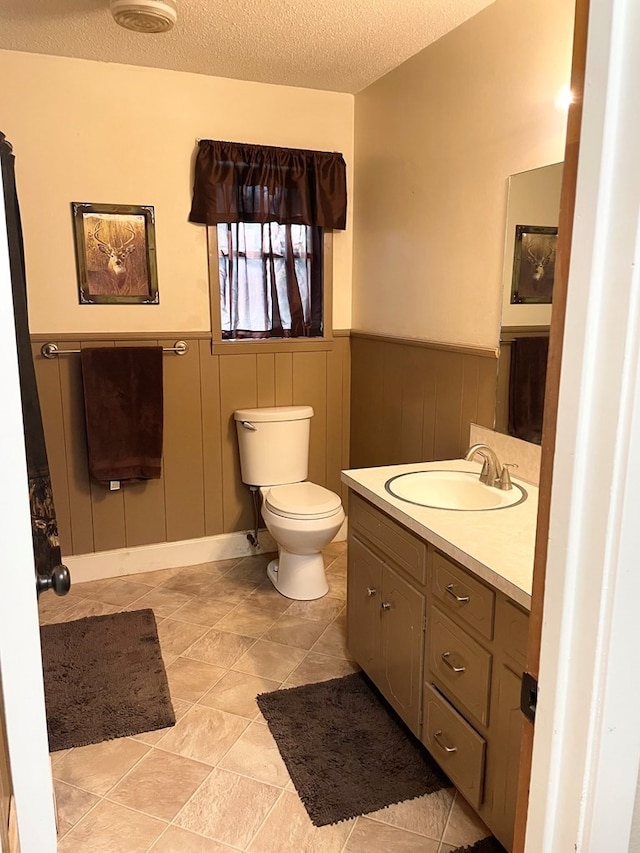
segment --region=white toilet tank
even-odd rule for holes
[[[310,420],[313,415],[313,408],[309,406],[282,406],[238,410],[234,414],[238,437],[242,478],[244,483],[257,486],[278,485],[305,481],[308,473],[308,464]]]

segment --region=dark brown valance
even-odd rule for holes
[[[303,150],[200,139],[195,167],[193,198],[189,221],[209,225],[240,222],[298,224],[341,230],[346,229],[346,169],[343,157],[339,153]]]

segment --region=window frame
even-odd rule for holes
[[[212,353],[232,352],[239,354],[269,353],[287,351],[325,351],[333,348],[332,308],[333,298],[333,231],[328,229],[323,230],[323,333],[321,337],[306,338],[302,337],[293,338],[242,339],[236,340],[222,339],[220,303],[220,289],[218,273],[218,250],[217,225],[206,226],[207,241],[210,321]]]

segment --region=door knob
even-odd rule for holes
[[[377,590],[376,589],[371,587],[367,587],[367,594],[369,597],[373,597],[377,594]]]
[[[381,605],[382,610],[387,611],[391,609],[391,603],[387,602],[383,602]]]
[[[40,574],[36,574],[36,587],[38,598],[44,591],[53,590],[57,596],[63,596],[68,593],[71,585],[71,578],[70,573],[67,567],[61,564],[55,567],[48,576]]]

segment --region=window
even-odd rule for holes
[[[327,232],[345,229],[347,209],[346,166],[342,155],[338,153],[199,139],[195,165],[192,204],[188,220],[209,226],[210,276],[213,339],[218,340],[218,324],[223,340],[274,338],[317,338],[326,334],[323,318],[323,301],[330,304],[323,275],[324,242]],[[326,269],[329,278],[331,264],[327,261]]]
[[[234,222],[217,224],[218,266],[222,340],[318,337],[323,335],[323,286],[322,275],[323,229],[315,226],[296,224]]]

